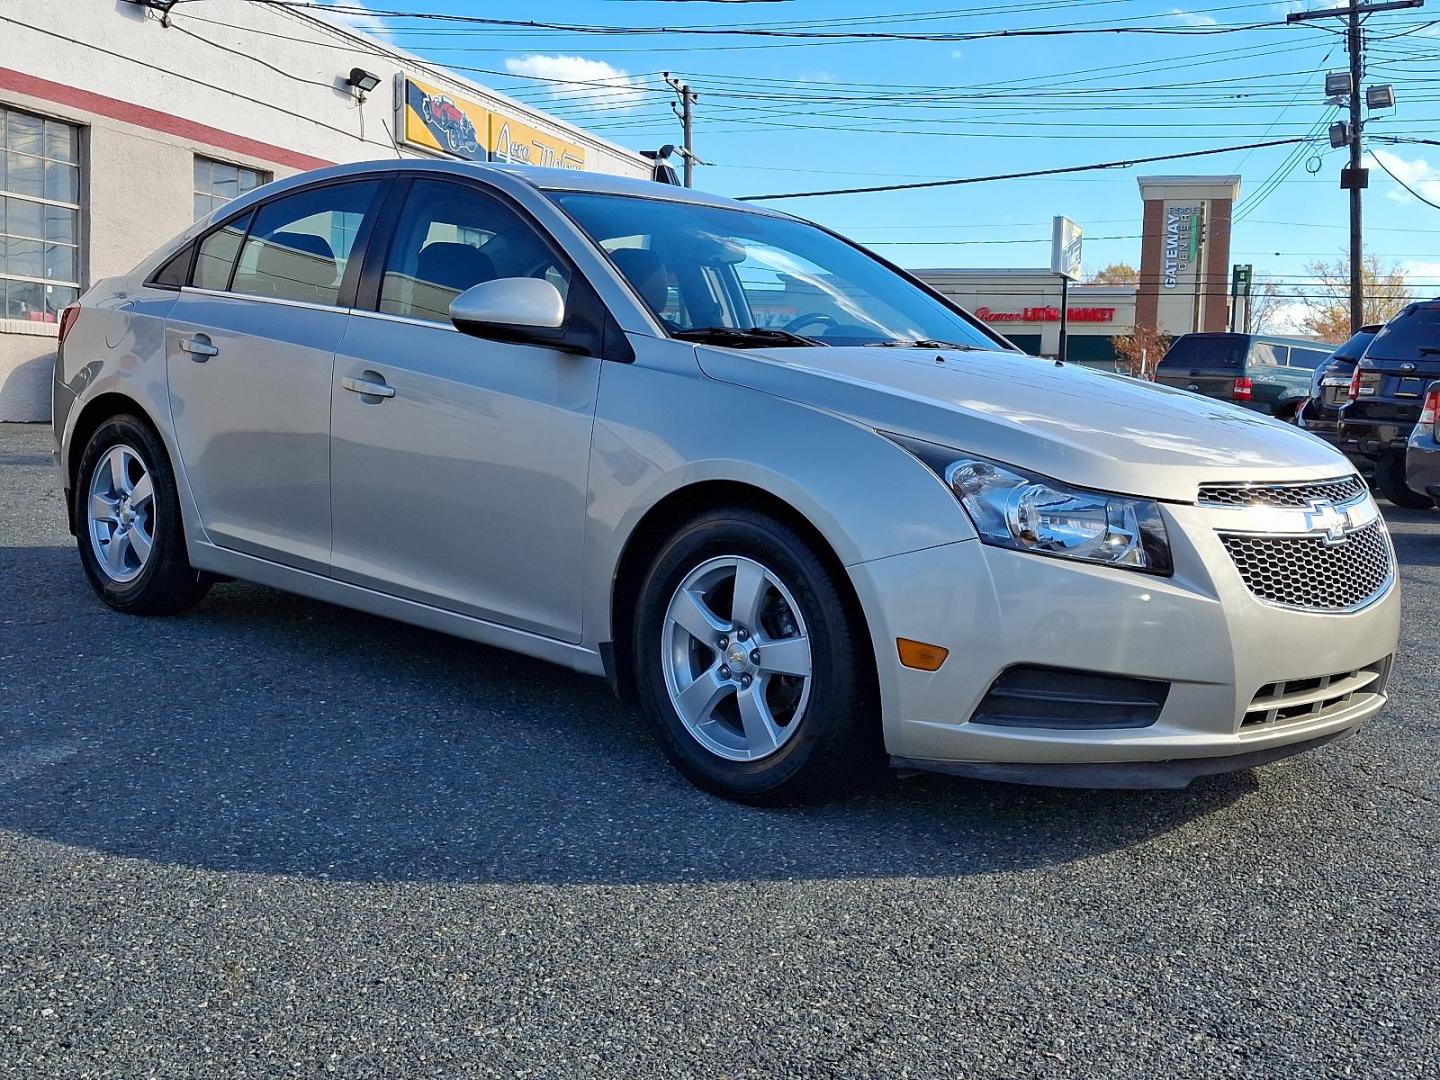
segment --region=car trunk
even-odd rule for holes
[[[1347,410],[1347,419],[1411,425],[1418,419],[1426,389],[1440,378],[1440,303],[1417,304],[1388,324],[1367,351],[1361,366],[1357,397]]]

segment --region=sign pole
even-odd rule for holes
[[[1060,320],[1057,361],[1061,363],[1065,363],[1067,356],[1068,324],[1068,298],[1069,276],[1061,274],[1061,299]]]

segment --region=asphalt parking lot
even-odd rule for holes
[[[713,799],[682,782],[604,684],[532,661],[247,584],[221,585],[188,617],[145,620],[108,613],[89,592],[65,529],[44,426],[0,426],[0,1075],[18,1077],[454,1077],[465,1076],[762,1077],[1434,1076],[1440,1056],[1440,773],[1435,736],[1440,654],[1440,514],[1386,510],[1403,563],[1405,625],[1390,707],[1354,740],[1251,773],[1201,780],[1180,794],[1049,791],[934,778],[896,782],[848,801],[807,810],[753,811]]]

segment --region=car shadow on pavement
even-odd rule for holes
[[[671,769],[635,715],[615,700],[603,682],[533,660],[245,583],[218,586],[198,609],[182,618],[144,619],[111,613],[91,595],[69,547],[0,548],[0,829],[109,854],[203,869],[372,882],[429,881],[555,884],[600,884],[960,875],[1061,864],[1147,841],[1225,808],[1258,786],[1250,773],[1208,778],[1181,792],[1092,792],[1025,788],[933,777],[893,782],[825,806],[765,811],[730,804],[693,788]]]

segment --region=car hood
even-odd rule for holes
[[[711,377],[836,413],[881,430],[918,438],[1007,463],[1075,485],[1180,502],[1194,502],[1198,484],[1217,481],[1272,481],[1328,478],[1354,472],[1345,457],[1314,435],[1237,406],[1148,382],[1013,353],[891,348],[833,347],[739,350],[699,347],[696,355],[703,371]]]

